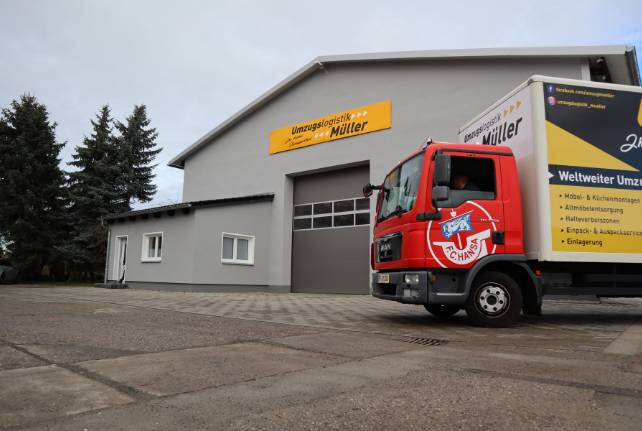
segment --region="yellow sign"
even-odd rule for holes
[[[381,102],[356,108],[319,118],[303,122],[279,129],[271,131],[269,153],[273,154],[296,149],[353,136],[390,128],[391,124],[391,100]]]
[[[639,175],[637,169],[551,122],[546,121],[548,148],[549,170],[555,172],[549,184],[551,208],[552,232],[552,243],[555,251],[580,252],[603,252],[638,253],[642,252],[642,228],[640,224],[642,205],[642,190],[635,190],[635,184],[641,181],[633,177]]]
[[[642,228],[640,224],[640,208],[642,204],[642,191],[632,190],[620,190],[611,188],[583,187],[564,185],[550,185],[550,192],[553,247],[555,251],[584,252],[603,252],[642,253]]]
[[[598,93],[594,88],[555,84],[545,84],[545,108],[552,238],[552,250],[559,252],[623,253],[642,254],[642,153],[638,149],[638,136],[642,136],[642,127],[640,109],[640,93],[610,90]]]

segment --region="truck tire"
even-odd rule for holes
[[[462,307],[455,305],[428,304],[424,305],[426,310],[434,316],[439,319],[446,319],[452,316],[458,312]]]
[[[504,327],[512,325],[518,320],[523,304],[523,298],[521,290],[515,280],[504,273],[493,271],[482,272],[474,281],[466,305],[466,311],[472,323],[479,326],[496,327]]]

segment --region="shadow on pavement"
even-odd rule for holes
[[[553,324],[560,325],[629,325],[642,320],[642,310],[627,310],[624,312],[610,311],[606,312],[597,312],[593,311],[589,312],[567,311],[544,312],[542,316],[529,316],[523,315],[514,327],[518,327],[527,324],[532,326]],[[380,314],[376,316],[378,320],[397,326],[420,326],[444,328],[451,327],[466,327],[475,328],[469,321],[464,311],[460,312],[448,319],[439,319],[427,313],[423,316],[415,314],[402,315],[398,314]]]

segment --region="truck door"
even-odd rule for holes
[[[500,182],[501,174],[498,156],[460,153],[452,153],[450,159],[450,181],[447,199],[438,202],[437,206],[442,215],[440,220],[430,220],[427,231],[428,263],[430,267],[453,268],[470,268],[480,259],[491,254],[504,253],[504,210],[502,200]]]

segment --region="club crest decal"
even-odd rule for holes
[[[460,232],[473,231],[470,220],[470,211],[468,213],[461,215],[442,223],[441,228],[443,236],[447,239],[450,239],[454,235],[460,233]],[[456,212],[452,211],[450,215],[456,215]]]
[[[481,205],[469,201],[460,207],[459,212],[452,210],[446,213],[451,217],[438,223],[441,229],[435,229],[430,221],[428,227],[427,238],[429,251],[438,264],[445,268],[461,266],[465,266],[476,261],[489,254],[494,253],[496,247],[490,240],[492,231],[496,230],[494,219],[490,215]],[[486,223],[482,224],[483,228],[479,229],[479,221],[476,228],[474,220],[481,220],[482,218],[491,222],[491,228]]]

